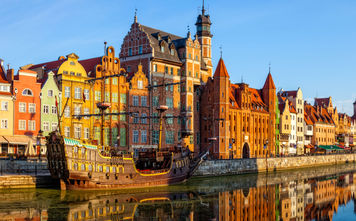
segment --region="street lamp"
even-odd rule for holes
[[[39,129],[38,134],[36,138],[36,142],[37,142],[36,146],[37,148],[36,153],[39,157],[40,159],[41,151],[41,140],[43,135],[43,131],[41,129],[40,131]]]
[[[265,157],[266,161],[266,172],[268,172],[267,155],[268,157],[268,144],[269,142],[267,138],[264,144],[264,148],[266,151],[266,159]]]

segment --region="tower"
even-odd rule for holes
[[[354,110],[354,116],[356,119],[356,99],[354,103],[353,102]]]
[[[213,151],[215,155],[218,147],[219,148],[218,152],[220,156],[215,156],[220,158],[227,159],[228,157],[228,153],[229,143],[228,145],[229,137],[229,109],[230,105],[229,100],[230,78],[223,60],[221,57],[216,68],[213,78],[214,78],[214,107],[213,118],[214,124],[213,122],[215,132],[214,136],[218,138],[217,142],[214,143],[214,147]]]
[[[197,17],[196,25],[197,29],[197,36],[199,41],[201,45],[201,56],[202,60],[205,64],[209,75],[208,77],[212,76],[212,64],[211,57],[212,59],[211,46],[211,40],[213,35],[211,34],[210,29],[211,25],[210,16],[206,14],[205,13],[204,2],[203,0],[202,10],[201,14]]]

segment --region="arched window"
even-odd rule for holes
[[[24,89],[22,93],[22,95],[27,96],[33,96],[33,94],[31,90],[29,89]]]

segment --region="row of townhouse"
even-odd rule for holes
[[[344,113],[338,113],[336,106],[334,109],[332,102],[332,98],[315,98],[314,105],[312,105],[304,101],[302,91],[299,87],[298,90],[292,91],[286,91],[282,90],[277,93],[279,104],[280,116],[279,133],[280,131],[279,141],[280,139],[279,153],[282,155],[299,155],[315,151],[318,146],[333,148],[331,147],[335,145],[341,148],[347,149],[354,146],[355,123],[356,123],[355,119]],[[356,110],[356,101],[354,104]]]

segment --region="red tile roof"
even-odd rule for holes
[[[264,89],[276,89],[275,85],[273,81],[273,79],[271,73],[269,73],[266,80],[264,85],[263,88]]]
[[[297,113],[295,107],[291,104],[289,105],[290,113]]]
[[[329,105],[330,98],[315,98],[315,105],[318,106],[328,107]]]
[[[102,62],[102,57],[97,57],[93,58],[82,60],[77,61],[83,66],[89,77],[95,77],[95,69],[96,65],[101,64]]]
[[[9,83],[6,77],[5,71],[2,66],[1,64],[0,67],[0,83]]]
[[[47,72],[48,71],[52,71],[56,74],[61,64],[66,61],[66,59],[62,59],[60,60],[59,60],[48,62],[43,63],[34,65],[29,68],[31,70],[38,68],[40,68],[44,66]]]
[[[289,96],[296,97],[297,93],[297,90],[293,90],[295,91],[284,91],[280,94],[284,97],[288,97]]]
[[[32,74],[37,74],[37,72],[30,70],[19,70],[19,72],[31,73]]]
[[[228,77],[229,79],[229,75],[227,71],[226,67],[222,58],[221,57],[218,63],[217,67],[214,74],[214,78],[217,77]]]

